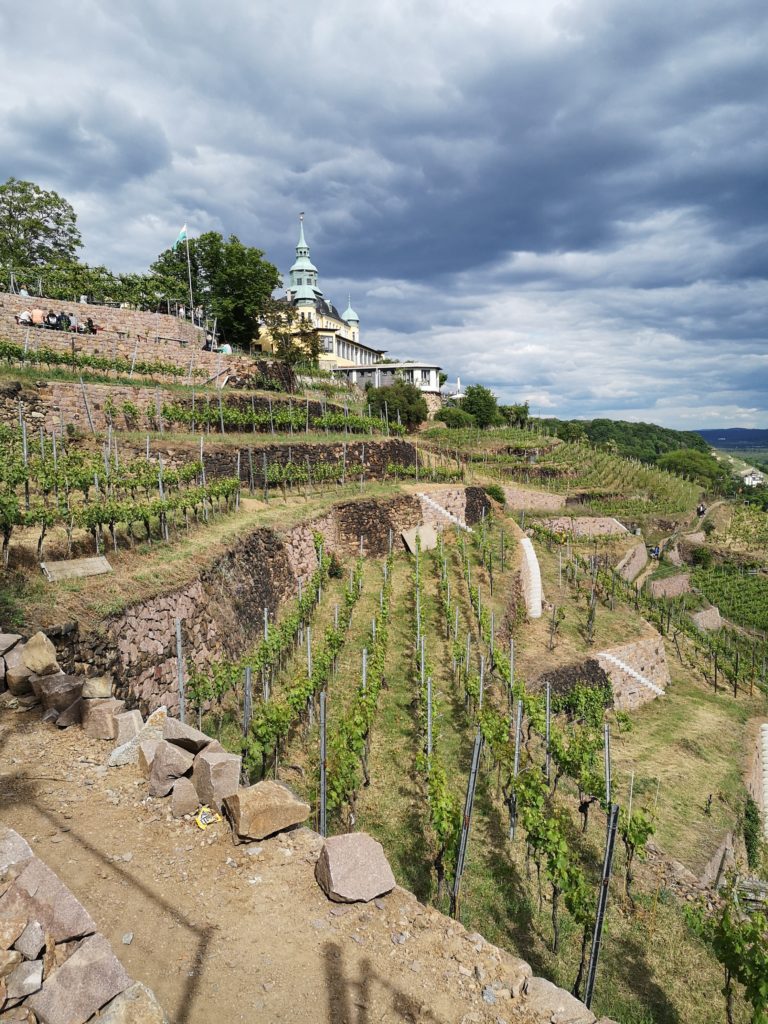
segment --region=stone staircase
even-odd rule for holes
[[[605,659],[615,666],[621,671],[650,691],[657,697],[665,695],[665,690],[637,671],[612,653],[604,651],[600,653],[599,657]]]
[[[466,532],[473,533],[472,528],[468,526],[455,515],[446,509],[424,492],[417,492],[417,497],[424,503],[439,517],[445,521],[455,525]]]

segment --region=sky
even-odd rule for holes
[[[80,258],[121,271],[145,269],[186,222],[191,236],[214,229],[262,249],[286,279],[296,245],[298,212],[304,210],[307,239],[324,293],[342,310],[349,294],[361,321],[362,340],[394,356],[438,362],[455,379],[489,385],[504,402],[528,401],[533,414],[644,420],[681,428],[716,426],[768,427],[768,8],[763,0],[531,0],[392,0],[374,7],[346,0],[278,5],[243,0],[134,0],[121,6],[104,0],[27,0],[22,15],[7,2],[0,6],[0,182],[12,175],[57,191],[73,204],[85,245]]]

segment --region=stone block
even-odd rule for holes
[[[45,931],[50,933],[54,941],[58,943],[88,935],[96,931],[95,923],[88,913],[70,891],[46,865],[34,856],[26,865],[7,891],[0,898],[0,918],[23,918],[38,921]]]
[[[43,632],[38,631],[26,643],[21,650],[24,663],[31,673],[41,676],[52,674],[61,671],[57,661],[56,649],[48,637]]]
[[[144,724],[140,710],[134,709],[115,716],[117,731],[116,741],[119,746],[138,736],[142,729]]]
[[[563,1024],[595,1024],[596,1017],[584,1004],[569,993],[545,979],[538,977],[530,977],[525,984],[523,1006],[532,1019],[559,1022]]]
[[[110,740],[115,740],[117,732],[116,716],[122,713],[125,709],[125,701],[112,698],[104,700],[98,699],[83,700],[83,727],[86,734],[92,738]]]
[[[23,961],[22,955],[19,951],[13,950],[0,950],[0,979],[7,978]]]
[[[11,829],[0,826],[0,877],[11,867],[21,867],[33,859],[34,855],[30,846],[18,833]]]
[[[153,753],[158,741],[162,738],[162,730],[168,710],[164,706],[157,709],[150,714],[139,733],[114,749],[110,755],[108,762],[109,767],[116,767],[138,763],[148,778],[151,765],[151,758],[147,765],[141,765],[140,750],[145,743],[154,742]]]
[[[45,935],[44,930],[38,921],[30,921],[15,942],[13,947],[21,952],[24,957],[30,960],[35,960],[39,956],[45,945]]]
[[[240,790],[224,801],[225,813],[232,827],[235,842],[261,839],[307,821],[311,810],[310,806],[297,798],[288,787],[278,782],[267,780]]]
[[[368,902],[391,891],[395,886],[396,882],[381,845],[366,833],[350,833],[332,837],[326,840],[316,865],[315,874],[318,883],[328,897],[335,902]]]
[[[139,769],[146,778],[150,778],[152,766],[157,748],[162,741],[158,738],[153,739],[147,739],[139,743],[137,750],[137,761]]]
[[[84,1024],[103,1006],[130,986],[131,979],[113,953],[107,940],[101,934],[95,934],[86,939],[64,964],[47,977],[41,989],[27,1000],[26,1004],[44,1024]]]
[[[172,789],[175,781],[188,773],[192,768],[194,760],[194,754],[166,741],[161,740],[156,747],[149,779],[149,791],[151,796],[156,797],[166,796]]]
[[[60,713],[66,710],[81,696],[83,678],[75,675],[58,674],[39,677],[32,681],[33,688],[39,697],[45,710],[54,709]]]
[[[0,655],[3,655],[16,645],[21,639],[21,635],[9,633],[0,633]]]
[[[75,724],[79,724],[82,720],[84,703],[82,698],[78,698],[64,711],[60,714],[56,720],[57,727],[63,729]]]
[[[194,786],[192,782],[189,778],[183,777],[175,781],[171,794],[171,812],[174,817],[179,818],[196,812],[200,803]]]
[[[13,947],[26,928],[26,918],[10,918],[0,920],[0,950],[7,950]]]
[[[41,988],[43,981],[43,960],[23,961],[6,979],[7,991],[7,999],[11,1005],[20,1002],[28,996],[36,992]]]
[[[152,991],[137,981],[117,996],[104,1007],[98,1019],[99,1024],[168,1024],[168,1019]]]
[[[83,685],[82,696],[86,699],[107,699],[112,697],[112,693],[113,681],[111,676],[107,675],[86,678]]]
[[[196,754],[203,750],[212,742],[211,738],[200,731],[171,717],[167,717],[163,727],[163,739]]]
[[[233,796],[238,791],[241,768],[241,758],[233,754],[210,752],[204,750],[195,757],[192,780],[201,803],[221,811],[225,797]]]
[[[15,696],[22,696],[33,692],[30,680],[32,673],[25,663],[22,654],[24,648],[18,645],[4,655],[6,668],[5,681],[11,693]]]

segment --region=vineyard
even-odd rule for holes
[[[446,457],[470,464],[474,471],[495,480],[529,484],[572,498],[577,503],[581,514],[610,515],[633,521],[655,516],[678,515],[689,510],[698,499],[701,490],[698,486],[672,474],[580,444],[563,442],[544,434],[536,434],[520,429],[505,429],[482,432],[471,430],[430,431],[426,434],[430,448]]]
[[[420,896],[505,945],[512,943],[562,984],[585,995],[600,881],[599,857],[613,800],[631,801],[616,811],[617,863],[611,899],[624,909],[612,911],[604,974],[597,977],[596,1000],[603,1012],[631,1011],[642,1022],[646,997],[636,993],[626,1004],[611,989],[630,931],[648,926],[640,914],[646,896],[636,888],[637,865],[656,826],[657,788],[639,774],[631,797],[625,775],[607,797],[604,750],[606,725],[620,746],[624,719],[611,712],[611,690],[583,685],[565,693],[530,689],[516,670],[516,636],[521,636],[521,619],[503,603],[513,575],[515,541],[504,519],[488,519],[472,534],[444,534],[437,550],[408,557],[393,549],[383,561],[356,560],[343,567],[327,556],[316,537],[318,568],[277,624],[265,620],[265,636],[255,649],[189,680],[190,699],[203,724],[231,749],[243,752],[249,781],[274,776],[292,784],[314,807],[317,827],[332,834],[362,827],[382,840],[404,883]],[[473,818],[468,833],[462,830],[474,747],[477,765]],[[717,1020],[705,1007],[717,994],[717,981],[702,985],[700,1020]],[[683,921],[667,906],[659,911],[667,926],[683,934]],[[321,758],[322,728],[326,732],[325,759]],[[602,589],[599,600],[620,600]]]
[[[725,617],[737,624],[768,632],[768,576],[761,572],[723,566],[707,569],[698,567],[693,570],[691,581],[693,586],[718,608]]]

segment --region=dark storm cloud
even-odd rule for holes
[[[493,0],[469,9],[461,0],[399,0],[364,13],[350,0],[320,7],[301,0],[284,11],[236,0],[224,5],[137,0],[120,8],[90,0],[74,0],[64,9],[49,0],[31,0],[23,20],[0,13],[0,55],[10,80],[0,96],[0,176],[27,177],[63,192],[76,206],[89,260],[125,269],[144,269],[187,221],[192,233],[217,229],[259,246],[285,271],[292,261],[297,211],[307,210],[307,234],[325,291],[342,306],[351,291],[367,339],[399,356],[432,357],[464,377],[489,383],[507,399],[529,397],[536,408],[572,415],[627,414],[690,425],[689,415],[735,423],[764,422],[768,242],[766,12],[762,0],[737,0],[726,7],[713,0],[520,0],[515,4]]]

